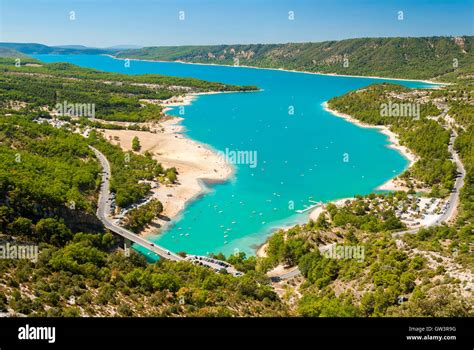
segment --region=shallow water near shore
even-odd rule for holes
[[[164,233],[149,239],[175,252],[183,251],[193,254],[223,253],[228,254],[238,251],[254,254],[256,246],[263,243],[274,228],[307,221],[308,212],[296,213],[317,201],[323,202],[372,192],[380,185],[403,171],[409,163],[400,153],[387,147],[388,137],[373,129],[361,128],[331,114],[323,109],[321,104],[331,98],[374,83],[391,82],[411,87],[425,87],[431,85],[421,82],[331,76],[249,68],[139,61],[130,61],[131,66],[126,68],[123,61],[104,56],[88,55],[38,55],[34,57],[45,62],[66,62],[106,71],[133,74],[152,73],[195,78],[240,85],[255,85],[263,90],[258,92],[203,95],[184,108],[183,123],[186,135],[221,151],[243,151],[256,152],[257,164],[236,164],[236,175],[226,183],[213,185],[211,191],[192,202]],[[180,107],[173,107],[167,114],[178,115]]]

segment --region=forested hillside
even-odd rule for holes
[[[30,108],[43,107],[52,112],[57,103],[80,104],[95,104],[95,115],[91,116],[102,120],[140,122],[154,120],[159,120],[163,115],[159,102],[174,96],[190,92],[215,91],[241,91],[254,90],[256,87],[241,87],[204,81],[191,78],[177,78],[157,75],[129,76],[82,68],[66,63],[41,64],[37,61],[30,59],[22,60],[19,67],[15,66],[10,59],[0,59],[0,103],[5,104],[9,101],[21,101],[28,104]]]
[[[363,38],[310,43],[263,44],[160,47],[148,47],[140,49],[117,52],[116,57],[172,61],[180,61],[231,65],[235,64],[261,67],[291,69],[304,71],[356,75],[420,79],[435,79],[451,81],[458,77],[468,78],[474,70],[473,36],[468,36],[456,37],[391,38]]]

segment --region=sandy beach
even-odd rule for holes
[[[355,199],[352,197],[347,197],[349,198],[345,198],[334,200],[324,204],[323,206],[320,206],[311,211],[309,215],[309,219],[315,221],[317,220],[319,216],[324,210],[327,204],[331,203],[339,207],[344,206],[347,201],[351,201]]]
[[[169,99],[162,102],[161,105],[163,107],[163,113],[169,112],[168,111],[172,108],[170,107],[183,106],[190,105],[197,97],[191,94],[187,94],[183,96],[175,96]]]
[[[168,112],[172,107],[189,105],[200,96],[205,95],[221,94],[228,93],[238,93],[257,92],[262,90],[257,90],[253,91],[214,91],[206,92],[192,93],[188,93],[182,96],[174,96],[169,99],[162,102],[160,104],[163,108],[164,113]]]
[[[180,124],[182,118],[170,118],[156,125],[156,133],[142,131],[124,130],[101,130],[105,137],[114,144],[120,144],[121,148],[126,151],[131,150],[132,140],[137,135],[141,145],[140,153],[151,152],[156,160],[166,168],[175,167],[178,172],[178,183],[171,185],[161,185],[152,189],[153,197],[159,199],[164,207],[163,215],[171,219],[175,218],[185,207],[187,203],[208,190],[204,182],[223,182],[230,178],[233,174],[234,169],[229,164],[225,163],[217,153],[207,146],[186,137],[182,134],[183,128]],[[156,233],[156,229],[167,224],[167,220],[158,219],[148,228],[142,234]]]
[[[398,135],[393,132],[386,126],[376,126],[367,124],[360,121],[347,114],[346,114],[330,109],[326,101],[321,106],[328,112],[336,116],[344,119],[360,127],[367,128],[371,128],[379,130],[380,132],[388,137],[390,143],[388,147],[396,150],[402,154],[409,162],[408,168],[412,166],[419,158],[419,157],[412,152],[406,147],[400,144]],[[385,183],[378,187],[377,186],[377,190],[404,191],[408,191],[408,188],[399,182],[396,177],[389,180]]]

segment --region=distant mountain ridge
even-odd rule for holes
[[[110,49],[90,48],[85,46],[79,45],[50,46],[45,45],[36,43],[18,43],[0,42],[0,48],[12,49],[24,54],[28,55],[35,54],[103,54],[115,52],[115,50]]]
[[[137,49],[143,48],[142,46],[136,45],[118,45],[104,48],[90,47],[82,45],[58,45],[52,46],[36,43],[20,43],[0,42],[0,49],[11,50],[28,55],[35,54],[107,54],[114,53],[118,51]]]
[[[471,78],[474,71],[473,36],[457,36],[459,37],[381,38],[363,38],[311,43],[262,44],[149,47],[140,49],[120,51],[115,55],[120,58],[129,58],[231,65],[235,64],[271,68],[293,69],[303,71],[355,75],[421,79],[435,79],[448,81]]]
[[[50,47],[54,48],[71,49],[83,50],[86,49],[97,49],[94,47],[89,47],[82,45],[55,45]]]
[[[129,45],[125,44],[123,45],[116,45],[108,47],[105,49],[114,50],[123,50],[136,49],[140,49],[144,47],[140,45]]]
[[[19,58],[27,57],[27,56],[16,50],[9,48],[4,47],[0,47],[0,57]]]

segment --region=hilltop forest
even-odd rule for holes
[[[114,53],[117,57],[172,61],[180,61],[232,65],[236,64],[250,66],[338,74],[389,77],[410,79],[436,79],[442,81],[453,81],[461,79],[469,79],[474,69],[473,36],[461,36],[459,37],[383,38],[362,38],[311,43],[261,44],[161,47],[148,47]]]

